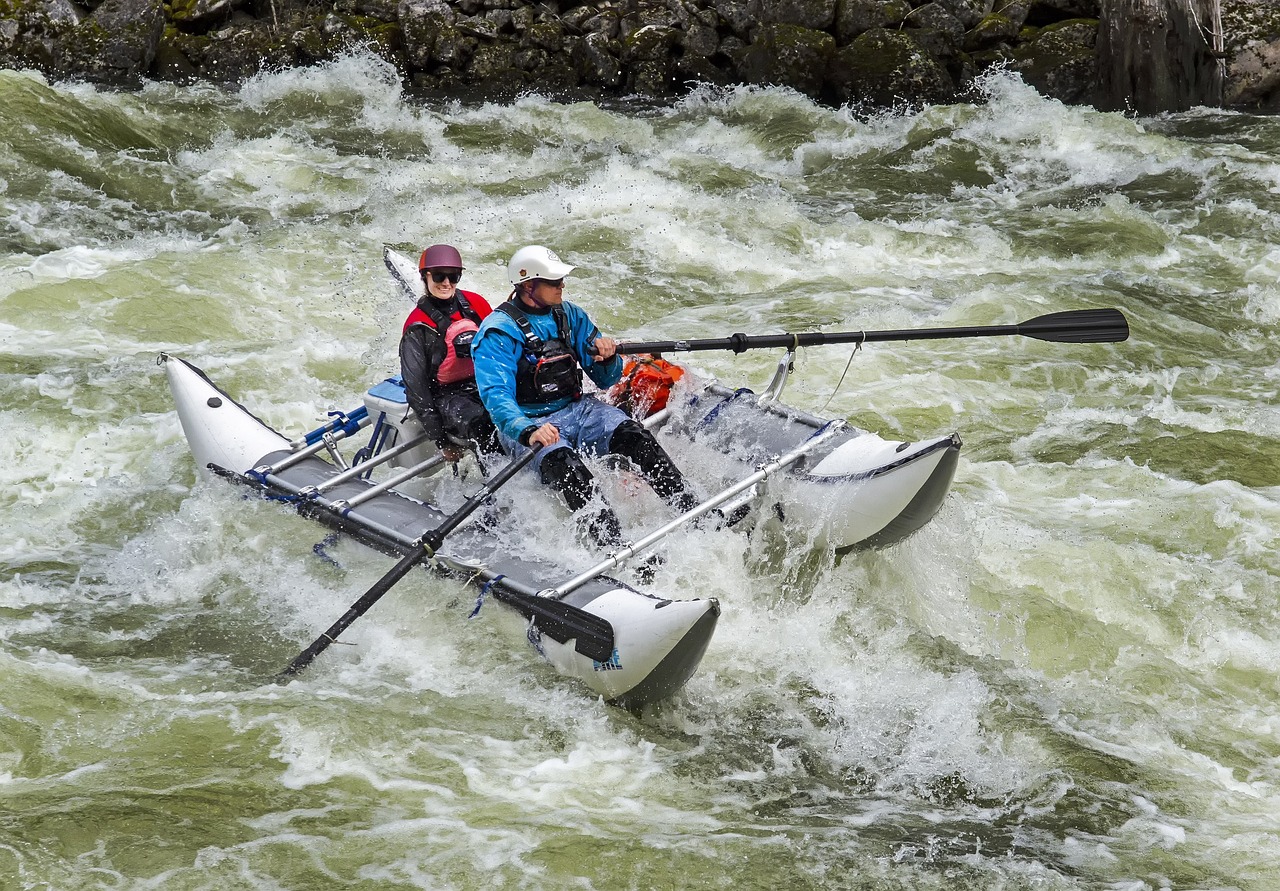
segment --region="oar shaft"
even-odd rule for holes
[[[542,446],[536,444],[489,479],[484,486],[457,511],[423,539],[434,548],[438,548],[441,541],[498,489],[532,460]]]
[[[749,349],[796,348],[835,344],[944,339],[1021,335],[1048,341],[1084,343],[1122,341],[1128,337],[1128,327],[1123,315],[1114,308],[1053,313],[1018,324],[835,332],[817,332],[758,335],[734,334],[724,338],[618,343],[617,353],[629,354],[723,350],[739,353]]]
[[[346,613],[300,654],[279,674],[278,680],[286,679],[295,675],[305,668],[335,641],[340,634],[369,609],[410,571],[430,555],[431,551],[423,546],[416,546],[414,550],[404,557],[349,608]]]
[[[619,550],[605,560],[554,588],[539,592],[543,598],[561,598],[596,576],[618,566],[690,521],[707,513],[780,470],[794,463],[845,429],[843,421],[834,421],[789,452],[775,459],[749,476],[730,486],[634,543]]]
[[[303,651],[277,676],[277,680],[284,680],[297,674],[333,643],[342,632],[367,611],[418,564],[438,550],[444,538],[491,496],[493,492],[531,461],[541,446],[536,446],[521,455],[487,481],[485,485],[461,507],[436,528],[424,534],[414,543],[412,551],[405,556],[367,591],[322,635]]]
[[[741,352],[751,349],[795,348],[837,344],[930,339],[947,339],[971,337],[1010,335],[1019,333],[1017,325],[1000,326],[886,330],[870,331],[789,333],[773,335],[755,335],[735,334],[728,337],[685,341],[626,343],[619,344],[617,351],[623,354],[720,350]]]

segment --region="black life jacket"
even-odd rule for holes
[[[534,332],[525,311],[512,299],[496,307],[515,321],[524,338],[524,351],[517,363],[516,372],[516,403],[522,405],[540,405],[566,398],[576,400],[582,397],[582,370],[572,349],[572,338],[566,314],[561,306],[550,309],[557,328],[557,337],[546,342]]]

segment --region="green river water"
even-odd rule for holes
[[[671,106],[559,104],[534,96],[506,105],[421,105],[404,96],[386,65],[360,55],[320,69],[263,75],[236,92],[156,85],[124,94],[0,71],[0,888],[22,889],[1280,889],[1280,345],[1280,120],[1208,111],[1137,120],[1049,102],[1013,78],[991,79],[986,103],[871,115],[822,108],[785,89],[705,90]],[[276,429],[297,435],[392,371],[405,303],[382,266],[383,244],[409,253],[437,240],[458,244],[469,264],[464,284],[498,301],[513,248],[543,242],[580,267],[566,291],[609,332],[631,339],[1013,323],[1055,310],[1119,307],[1133,330],[1125,344],[1069,345],[1014,338],[876,344],[803,350],[784,401],[901,439],[960,432],[965,444],[952,493],[935,521],[900,546],[836,559],[798,530],[764,536],[698,529],[665,543],[657,585],[674,597],[717,596],[725,613],[699,671],[677,698],[633,715],[555,674],[525,642],[519,617],[491,605],[468,621],[474,592],[421,572],[408,578],[290,686],[268,680],[390,566],[388,558],[344,542],[315,557],[321,527],[197,475],[155,356],[163,350],[189,359]],[[696,353],[690,371],[736,385],[764,385],[777,355]],[[545,503],[517,548],[559,541],[567,565],[595,562]]]

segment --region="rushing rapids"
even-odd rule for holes
[[[1280,122],[1206,111],[1140,120],[1063,106],[1004,76],[989,81],[987,102],[868,117],[822,108],[787,90],[698,91],[670,107],[559,105],[530,95],[512,103],[413,105],[385,65],[358,56],[315,71],[261,75],[236,92],[152,85],[125,95],[0,71],[0,502],[0,674],[6,692],[0,714],[1,876],[4,887],[522,887],[1273,888],[1277,883],[1280,462],[1276,327],[1280,322]],[[470,621],[476,593],[457,578],[413,573],[288,686],[269,680],[387,569],[389,559],[231,486],[200,480],[155,355],[184,355],[275,430],[306,431],[392,370],[405,300],[387,281],[382,245],[408,252],[446,236],[467,254],[467,287],[503,298],[503,262],[515,245],[546,242],[579,265],[568,290],[608,331],[633,342],[763,333],[1006,324],[1061,310],[1117,306],[1133,329],[1125,343],[1069,345],[1010,338],[800,349],[786,403],[903,441],[955,429],[965,438],[950,494],[931,523],[894,547],[837,555],[810,526],[763,522],[755,531],[688,529],[652,582],[669,596],[717,598],[723,610],[698,670],[675,696],[635,713],[616,708],[527,653],[522,616],[488,607]],[[592,563],[538,487],[515,478],[504,489],[527,512],[511,552]],[[691,375],[763,387],[778,356],[756,351],[691,354]],[[630,529],[651,528],[666,508],[618,481],[609,493]],[[440,473],[440,509],[456,509],[461,493]]]

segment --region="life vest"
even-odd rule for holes
[[[444,337],[446,348],[446,354],[437,371],[437,379],[440,384],[447,385],[475,377],[471,350],[473,339],[479,327],[476,322],[467,317],[453,321],[448,327]]]
[[[474,378],[474,367],[471,357],[470,346],[480,322],[492,311],[489,305],[479,294],[459,290],[454,298],[458,308],[449,316],[435,306],[432,298],[424,297],[406,319],[402,329],[406,331],[415,324],[422,324],[443,335],[442,339],[444,347],[442,359],[437,350],[436,382],[441,385],[453,384]]]
[[[524,351],[516,365],[516,403],[522,405],[540,405],[566,398],[576,400],[582,397],[582,370],[571,346],[572,338],[566,314],[563,308],[558,306],[551,309],[558,336],[546,342],[534,332],[526,314],[512,299],[496,307],[515,321],[524,339]]]
[[[661,410],[667,406],[671,390],[684,374],[683,368],[657,356],[638,356],[625,363],[621,380],[610,388],[606,395],[609,401],[637,419],[644,419]]]

